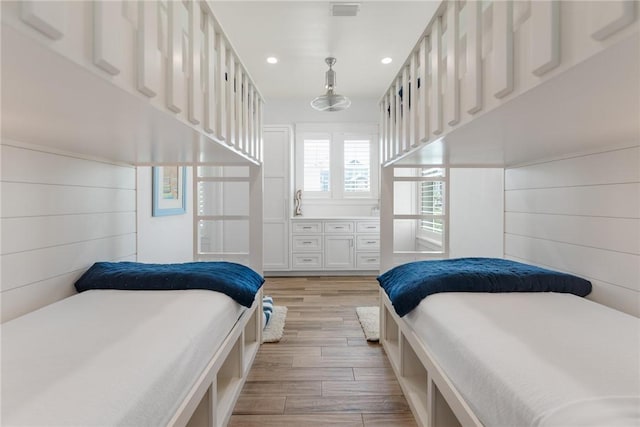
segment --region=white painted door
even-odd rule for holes
[[[290,214],[289,210],[290,178],[289,170],[290,136],[290,128],[283,126],[265,126],[263,130],[264,148],[264,161],[263,165],[264,179],[264,222],[263,227],[264,271],[279,271],[288,270],[290,265],[289,258],[289,220]]]

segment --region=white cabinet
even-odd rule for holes
[[[291,235],[292,269],[298,271],[374,271],[379,269],[379,249],[380,245],[379,228],[379,220],[375,218],[370,219],[348,218],[322,219],[292,218],[291,223]]]
[[[355,267],[354,258],[354,239],[353,235],[344,236],[338,235],[325,235],[325,269],[352,269]]]
[[[283,126],[265,126],[263,130],[264,146],[264,161],[263,165],[264,179],[264,201],[263,246],[264,262],[263,267],[264,271],[280,271],[289,270],[290,266],[289,261],[289,196],[291,192],[289,175],[291,136],[290,128]]]

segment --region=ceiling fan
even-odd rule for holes
[[[349,98],[343,95],[334,93],[334,89],[336,85],[336,74],[332,67],[336,62],[336,58],[332,57],[326,57],[325,61],[329,67],[326,73],[325,87],[328,91],[323,95],[316,97],[311,103],[312,108],[319,111],[340,111],[349,108],[351,102]]]

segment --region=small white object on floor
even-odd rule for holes
[[[277,306],[277,305],[273,307],[273,313],[266,327],[263,331],[262,336],[262,342],[278,342],[282,338],[285,324],[286,316],[288,309],[286,306]]]
[[[358,319],[364,332],[367,341],[375,342],[379,341],[379,314],[380,308],[376,306],[370,307],[357,307],[356,310],[358,317]]]

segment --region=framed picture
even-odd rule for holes
[[[153,167],[153,186],[152,190],[153,196],[152,216],[162,216],[183,214],[186,213],[186,205],[187,201],[186,194],[186,168],[175,166],[166,166],[162,167]]]

